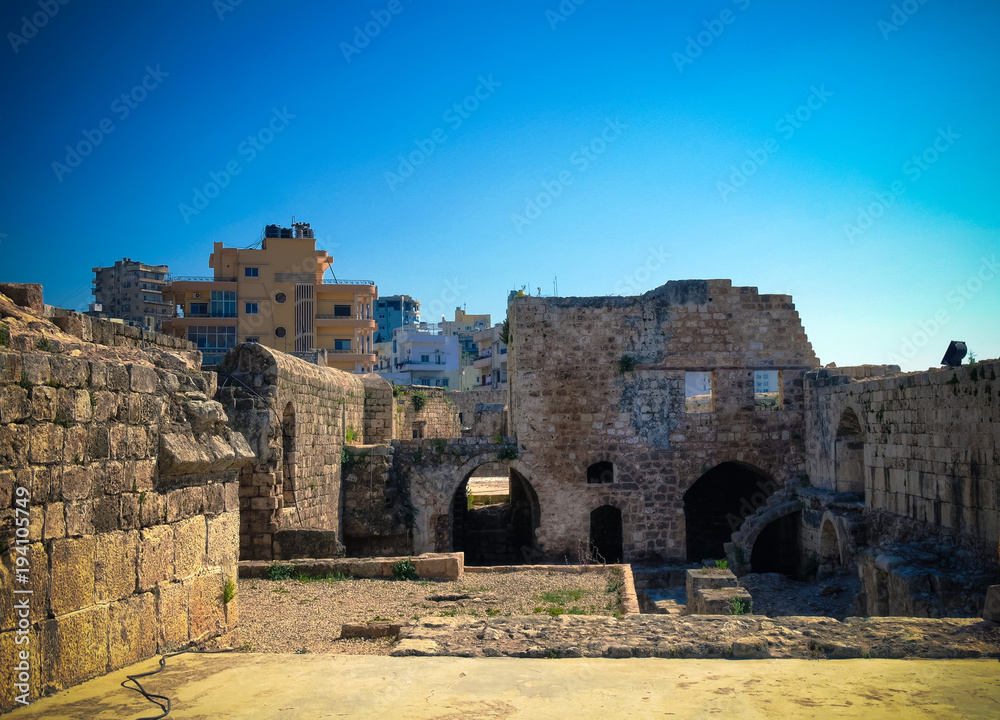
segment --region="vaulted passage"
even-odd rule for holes
[[[799,530],[801,523],[801,512],[795,512],[777,519],[767,525],[757,538],[751,554],[751,571],[755,573],[778,573],[788,576],[795,576],[800,568]]]
[[[510,469],[506,492],[496,487],[496,482],[491,483],[475,471],[460,485],[454,496],[453,506],[452,546],[454,551],[465,552],[465,565],[523,564],[535,548],[535,530],[539,521],[538,498],[529,482],[515,470]]]
[[[623,562],[623,530],[621,510],[611,505],[604,505],[593,510],[590,514],[590,551],[598,562],[619,563]]]
[[[777,484],[759,469],[749,464],[725,461],[703,474],[684,495],[684,505],[688,561],[698,562],[704,559],[721,559],[725,557],[724,543],[728,542],[747,516],[753,514],[777,488]]]
[[[282,490],[284,506],[289,508],[295,504],[296,476],[296,427],[295,412],[293,404],[289,402],[282,413]]]
[[[837,430],[835,442],[836,490],[843,492],[852,492],[861,495],[865,494],[864,467],[864,432],[856,413],[848,407],[842,415]]]

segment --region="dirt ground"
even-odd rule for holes
[[[507,617],[525,615],[614,615],[614,594],[607,592],[608,577],[606,572],[572,574],[538,571],[525,571],[514,573],[467,573],[460,581],[318,580],[313,581],[241,579],[238,585],[241,631],[244,649],[261,652],[384,654],[391,652],[393,642],[389,640],[340,639],[341,625],[383,621],[406,622],[420,617],[437,616]]]

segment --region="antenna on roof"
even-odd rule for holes
[[[558,297],[558,291],[557,276],[554,276],[553,283],[553,296]]]

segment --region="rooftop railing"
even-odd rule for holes
[[[188,281],[201,282],[236,282],[238,278],[232,277],[195,276],[172,276],[167,277],[166,282]]]

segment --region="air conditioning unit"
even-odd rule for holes
[[[193,298],[198,299],[200,299],[201,295],[200,291],[195,293],[193,293]]]

